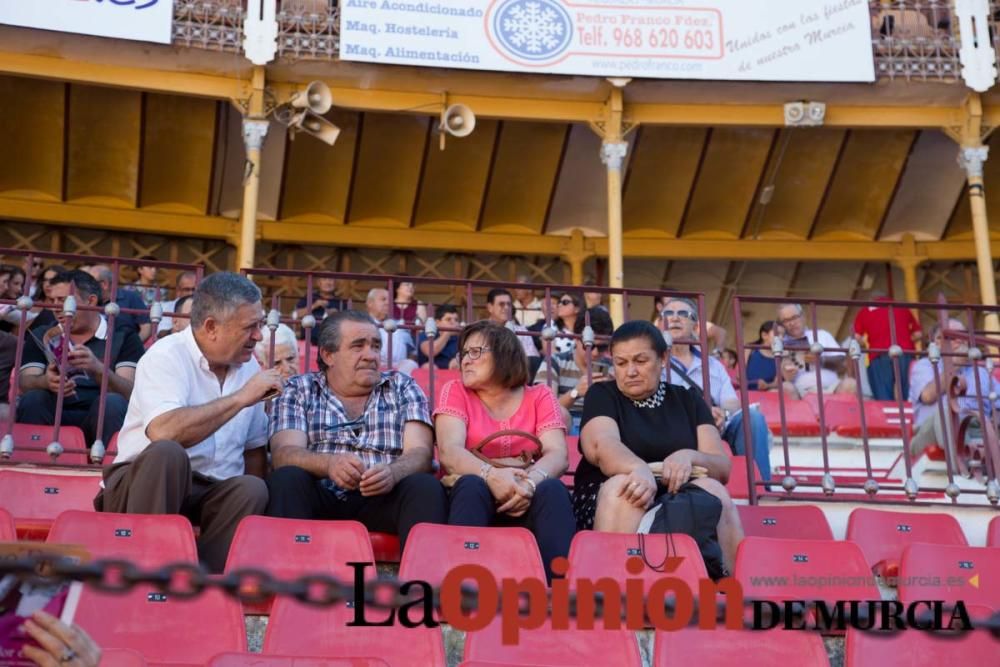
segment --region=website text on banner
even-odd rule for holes
[[[561,74],[689,79],[789,81],[873,82],[874,78],[869,7],[865,0],[769,0],[762,2],[736,0],[604,0],[600,4],[565,0],[342,0],[340,58],[348,60],[421,66]]]
[[[170,44],[171,38],[174,0],[0,0],[0,24],[123,39]]]

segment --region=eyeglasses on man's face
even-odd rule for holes
[[[797,313],[791,316],[780,319],[781,324],[787,325],[798,320],[802,318],[802,313]]]
[[[687,319],[696,320],[696,313],[687,309],[680,309],[676,310],[670,309],[664,309],[661,315],[665,318],[673,317],[674,316]]]
[[[491,348],[486,346],[473,346],[465,349],[460,352],[460,359],[464,359],[467,358],[474,361],[480,359],[484,353],[490,351]]]

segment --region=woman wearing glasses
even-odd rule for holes
[[[506,328],[488,321],[479,321],[465,328],[458,342],[462,379],[444,385],[435,414],[435,428],[441,463],[450,474],[461,475],[451,489],[449,524],[472,526],[522,526],[534,532],[549,578],[552,558],[567,556],[575,525],[569,493],[560,480],[568,465],[564,423],[558,402],[550,389],[544,385],[525,386],[528,380],[528,361],[515,334]],[[501,431],[521,431],[530,434],[541,443],[540,455],[526,468],[504,467],[488,462],[524,455],[526,459],[538,451],[538,442],[523,436],[509,433],[488,441],[479,451],[488,461],[472,453],[485,439]]]
[[[557,354],[571,352],[575,346],[575,340],[570,337],[563,337],[563,335],[569,336],[573,334],[575,323],[580,310],[580,299],[576,295],[564,292],[558,298],[556,309],[555,325],[559,334],[553,341],[553,352]]]

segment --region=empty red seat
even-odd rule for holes
[[[100,664],[101,667],[145,667],[147,663],[144,657],[139,653],[135,651],[127,649],[102,649]]]
[[[784,505],[737,505],[745,536],[791,539],[806,539],[833,540],[834,536],[824,513],[819,507],[812,505]]]
[[[81,429],[73,426],[60,426],[58,441],[66,451],[54,459],[46,452],[46,448],[54,439],[55,431],[53,426],[49,426],[17,423],[13,427],[14,450],[10,461],[17,462],[44,464],[56,463],[70,465],[88,465],[85,437]],[[6,433],[6,423],[0,429],[0,433]]]
[[[441,583],[448,571],[460,565],[471,564],[481,565],[489,570],[497,581],[505,577],[521,579],[533,577],[545,581],[545,573],[539,551],[534,537],[528,530],[518,527],[475,527],[451,526],[423,523],[417,525],[410,531],[400,564],[399,577],[404,580],[421,580],[436,585]]]
[[[905,602],[920,600],[940,600],[951,603],[961,599],[966,605],[976,605],[1000,611],[1000,578],[996,577],[1000,569],[1000,548],[918,544],[905,547],[900,564],[898,592],[899,600]]]
[[[773,667],[783,665],[794,665],[804,667],[826,667],[830,664],[822,638],[815,633],[778,629],[765,631],[731,630],[721,626],[707,632],[691,626],[677,631],[668,632],[656,631],[652,667],[674,667],[678,665],[712,665],[750,667]]]
[[[306,353],[306,343],[304,339],[297,341],[297,347],[300,373],[304,374],[308,372],[318,371],[317,354],[318,347],[315,345],[310,345],[308,359]]]
[[[900,559],[906,546],[916,543],[922,543],[966,546],[967,542],[961,527],[953,516],[941,513],[931,514],[887,511],[859,508],[852,511],[848,521],[846,539],[860,545],[869,566],[882,576],[897,577]]]
[[[291,598],[279,597],[274,602],[263,645],[263,654],[298,656],[374,657],[383,660],[394,667],[444,667],[446,663],[441,629],[424,627],[407,628],[397,623],[387,626],[350,627],[346,624],[354,619],[356,610],[342,605],[327,607],[311,606]],[[386,618],[388,611],[367,609],[363,611],[368,622],[380,622]]]
[[[301,657],[270,655],[264,655],[256,653],[224,653],[216,656],[208,663],[208,667],[389,667],[388,663],[378,658],[362,657],[352,658],[330,657]]]
[[[741,583],[745,597],[778,601],[789,600],[822,600],[832,604],[839,600],[880,600],[881,596],[860,548],[852,542],[823,540],[746,537],[737,548],[734,577]]]
[[[597,618],[593,630],[578,629],[572,626],[565,630],[552,630],[549,620],[539,629],[519,631],[517,643],[508,645],[502,644],[501,619],[496,619],[483,630],[466,633],[464,660],[517,666],[544,665],[548,667],[575,667],[579,665],[614,665],[618,667],[639,667],[642,663],[635,635],[632,631],[624,629],[614,630],[605,629],[602,621]]]
[[[784,397],[785,413],[785,422],[789,436],[816,436],[820,435],[819,425],[815,415],[810,407],[804,401],[792,400]],[[757,403],[772,433],[779,435],[782,431],[782,425],[779,401],[779,392],[762,392],[748,391],[750,403]]]
[[[150,585],[138,585],[125,594],[103,593],[88,587],[81,594],[75,619],[101,647],[129,649],[139,652],[150,662],[193,665],[204,664],[214,655],[222,652],[246,650],[245,627],[239,603],[217,589],[207,589],[196,597],[183,599],[164,593]],[[197,563],[197,554],[192,528],[187,519],[178,515],[134,515],[103,513],[65,512],[55,521],[50,536],[50,542],[83,544],[95,559],[125,558],[144,568],[152,568],[175,562]]]
[[[239,569],[254,568],[264,570],[281,579],[291,579],[314,573],[327,573],[346,581],[354,580],[354,571],[347,562],[368,562],[373,563],[374,559],[367,529],[361,523],[354,521],[315,521],[249,516],[240,522],[230,548],[225,569],[227,573]],[[248,614],[265,614],[270,610],[271,600],[263,603],[243,606]],[[374,566],[366,569],[365,576],[375,576]]]
[[[996,659],[1000,652],[1000,640],[992,637],[988,630],[980,630],[964,633],[957,637],[946,637],[914,629],[893,633],[867,632],[849,629],[846,636],[845,657],[845,667],[883,667],[891,665],[905,665],[909,667],[937,667],[950,664],[965,665],[996,664]],[[972,609],[969,616],[976,617],[976,610]],[[978,616],[986,611],[980,610]],[[946,614],[945,622],[950,618]]]
[[[1000,547],[1000,515],[991,520],[988,527],[986,544],[990,547]]]
[[[430,368],[417,368],[412,372],[411,376],[425,393],[432,407],[436,404],[442,388],[445,384],[453,380],[461,380],[461,372],[458,370],[450,370],[434,369],[434,396],[431,395],[430,386]]]
[[[99,490],[100,474],[86,473],[27,470],[0,470],[0,506],[13,515],[19,536],[23,539],[44,539],[54,519],[63,511],[75,509],[93,512],[93,500]]]
[[[708,576],[700,551],[694,539],[685,534],[673,534],[669,536],[662,534],[643,535],[642,545],[645,549],[646,561],[658,567],[663,563],[667,555],[684,558],[675,571],[668,574],[647,567],[638,575],[628,574],[625,564],[630,557],[641,556],[639,535],[634,534],[581,531],[574,536],[569,553],[569,569],[567,576],[571,587],[575,588],[575,582],[580,579],[595,581],[603,577],[609,577],[620,582],[638,576],[644,580],[647,588],[653,581],[666,576],[677,577],[688,583],[692,591],[698,591],[698,581]]]
[[[865,427],[868,437],[877,438],[902,438],[901,423],[912,424],[912,406],[904,405],[904,420],[900,419],[898,405],[895,401],[883,401],[865,400],[863,406],[865,418]],[[861,410],[856,401],[851,402],[845,401],[825,401],[825,422],[829,431],[833,431],[842,436],[858,438],[862,437]]]

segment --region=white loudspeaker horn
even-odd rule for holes
[[[469,135],[473,132],[476,122],[476,116],[468,106],[461,104],[453,104],[444,111],[441,118],[441,130],[446,133],[456,137],[464,137]]]
[[[290,126],[294,132],[299,131],[304,132],[332,146],[338,138],[341,129],[324,118],[307,110],[304,110],[295,116]]]
[[[290,100],[291,106],[298,109],[307,109],[315,114],[322,115],[329,111],[332,105],[332,95],[327,85],[319,81],[313,81],[303,90],[298,91]]]

